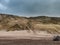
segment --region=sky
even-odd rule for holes
[[[60,16],[60,0],[0,0],[0,13],[7,14],[12,14],[22,16],[46,16],[44,15],[51,16]]]

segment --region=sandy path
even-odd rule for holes
[[[58,42],[54,41],[50,41],[54,38],[52,37],[56,34],[51,35],[53,34],[48,34],[44,32],[38,33],[36,34],[32,32],[28,33],[27,31],[10,31],[8,32],[4,31],[0,31],[0,45],[60,45],[60,40],[59,42],[57,41]],[[41,40],[40,41],[40,39],[41,39]]]
[[[10,31],[8,32],[4,31],[0,31],[0,39],[44,39],[49,40],[50,39],[51,40],[54,36],[55,35],[44,33],[46,32],[36,33],[36,34],[31,31],[30,33],[25,30],[23,31]]]

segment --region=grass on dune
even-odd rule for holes
[[[34,29],[37,30],[44,30],[51,33],[60,33],[59,30],[60,32],[60,25],[56,24],[36,24],[35,26],[34,24]]]

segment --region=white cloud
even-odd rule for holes
[[[9,0],[5,0],[6,3],[9,3],[11,1]]]
[[[7,8],[7,7],[0,3],[0,10],[6,10]]]

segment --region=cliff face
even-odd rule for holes
[[[16,16],[5,14],[0,14],[0,30],[5,30],[9,31],[14,30],[33,30],[31,31],[39,30],[46,31],[50,33],[60,33],[59,29],[60,31],[60,18],[58,17],[50,17],[44,16],[32,17],[26,18],[28,17],[22,17]]]

